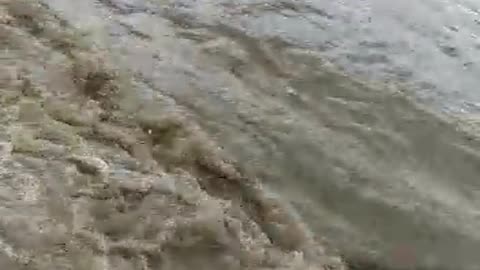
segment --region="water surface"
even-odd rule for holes
[[[5,260],[18,265],[23,257],[33,269],[63,265],[67,269],[189,269],[193,266],[203,269],[317,269],[326,264],[342,269],[334,255],[340,255],[349,263],[359,260],[402,269],[425,267],[433,269],[475,269],[480,263],[476,250],[480,249],[479,142],[470,124],[474,123],[479,95],[476,89],[477,9],[474,1],[265,1],[88,0],[82,1],[47,0],[15,3],[3,0],[1,28],[5,77],[2,81],[4,161],[5,194],[23,194],[20,199],[6,196],[3,246]],[[23,244],[15,228],[22,224],[34,239],[46,228],[64,231],[64,253]],[[86,253],[96,259],[85,267],[77,260]],[[39,222],[29,221],[32,212]]]

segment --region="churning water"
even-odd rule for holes
[[[235,269],[480,269],[480,141],[477,136],[479,50],[480,4],[470,0],[424,0],[420,1],[354,0],[279,1],[271,0],[0,0],[0,269],[140,270]]]

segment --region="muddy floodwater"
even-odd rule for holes
[[[308,1],[280,0],[0,0],[0,269],[13,270],[232,270],[249,269],[317,270],[431,269],[480,270],[480,139],[479,135],[480,86],[480,3],[472,0],[314,0]]]

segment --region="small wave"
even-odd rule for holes
[[[2,37],[2,59],[10,59],[2,69],[11,69],[11,76],[1,81],[2,127],[9,134],[2,146],[2,201],[0,229],[0,265],[10,269],[193,269],[316,269],[329,266],[333,269],[343,269],[341,260],[325,254],[320,244],[315,242],[306,228],[280,201],[269,195],[258,181],[242,172],[220,152],[214,142],[189,117],[176,107],[166,107],[160,98],[146,103],[138,97],[134,76],[114,65],[102,51],[81,45],[81,37],[46,6],[36,1],[7,1],[0,4],[0,33]]]

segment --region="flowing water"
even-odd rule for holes
[[[480,269],[480,142],[477,125],[480,94],[477,90],[480,51],[480,5],[472,0],[424,0],[420,1],[352,0],[275,1],[271,0],[0,0],[0,269],[148,270],[153,269]]]

